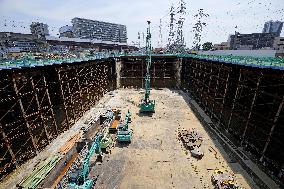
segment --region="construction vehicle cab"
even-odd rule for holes
[[[125,121],[124,122],[120,122],[117,128],[117,138],[118,142],[131,142],[132,138],[132,130],[128,128],[130,127],[128,125],[131,121],[131,114],[129,110],[128,111],[128,112],[125,118]]]
[[[109,128],[109,132],[112,133],[116,133],[117,131],[118,124],[120,123],[121,115],[121,110],[117,109],[112,109],[112,110],[114,113],[114,119],[112,120]]]

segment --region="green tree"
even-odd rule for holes
[[[211,50],[213,47],[212,42],[206,42],[202,45],[202,49],[205,51]]]

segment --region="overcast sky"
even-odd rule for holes
[[[177,5],[179,0],[85,0],[0,0],[0,31],[6,31],[30,33],[29,24],[33,21],[43,22],[48,24],[51,35],[57,36],[59,27],[66,25],[71,25],[71,18],[78,17],[122,24],[127,25],[128,39],[128,43],[137,42],[138,31],[145,32],[146,28],[146,20],[152,20],[153,41],[153,45],[157,46],[159,21],[162,17],[162,23],[163,45],[167,43],[169,17],[168,14],[171,4]],[[204,12],[210,15],[205,21],[208,25],[204,30],[202,36],[202,42],[209,41],[215,43],[219,43],[227,40],[229,35],[237,31],[241,33],[252,33],[261,32],[265,21],[272,20],[277,20],[284,21],[284,0],[190,0],[185,0],[187,9],[187,13],[185,17],[184,30],[185,40],[188,47],[192,47],[193,37],[192,27],[196,21],[193,15],[197,13],[198,9],[204,9]],[[284,36],[284,28],[281,35]]]

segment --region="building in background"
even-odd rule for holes
[[[245,34],[241,34],[237,32],[236,31],[235,35],[230,35],[229,38],[228,43],[229,41],[230,50],[248,50],[267,49],[274,49],[273,47],[275,36],[276,38],[278,34],[276,33],[259,33]]]
[[[32,34],[27,34],[8,32],[0,32],[0,39],[2,51],[4,51],[7,53],[16,52],[14,53],[23,52],[41,52],[45,51],[46,47],[46,42],[42,39],[40,39],[36,36]]]
[[[138,49],[133,46],[130,46],[125,43],[111,42],[106,42],[98,40],[86,39],[75,38],[63,37],[45,36],[44,38],[39,38],[32,34],[27,34],[8,32],[0,32],[0,57],[3,57],[4,54],[11,53],[20,53],[25,52],[38,53],[36,52],[42,53],[46,52],[50,53],[52,52],[56,53],[77,52],[81,52],[85,50],[93,50],[99,52],[124,52],[137,51]]]
[[[284,57],[284,37],[276,37],[274,41],[274,45],[273,46],[276,51],[276,56],[279,56]]]
[[[84,50],[93,50],[99,52],[117,52],[115,53],[122,52],[127,52],[139,50],[136,47],[127,45],[126,43],[110,42],[106,42],[98,40],[90,39],[70,38],[66,37],[62,37],[46,36],[45,40],[49,46],[49,50],[55,52],[60,52],[64,51],[69,52],[80,52]]]
[[[49,35],[48,25],[46,24],[41,23],[37,22],[33,22],[30,26],[31,34],[32,34],[38,37],[39,38],[41,38]]]
[[[59,37],[63,37],[74,38],[73,26],[69,26],[68,25],[64,26],[59,29],[59,33],[60,33]]]
[[[229,50],[230,48],[229,43],[227,42],[223,42],[220,44],[214,44],[213,47],[214,50]]]
[[[264,25],[264,27],[262,33],[276,33],[279,38],[280,35],[282,30],[283,24],[283,22],[279,21],[271,21],[273,20],[266,22]]]
[[[124,25],[110,23],[93,20],[78,18],[73,18],[72,20],[74,35],[76,38],[89,39],[94,39],[104,41],[114,42],[123,43],[127,43],[127,33],[126,26]]]

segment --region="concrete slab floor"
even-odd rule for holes
[[[181,91],[174,91],[167,89],[151,91],[151,99],[156,100],[156,112],[151,116],[144,116],[139,114],[138,104],[143,96],[143,92],[132,89],[122,89],[114,91],[113,96],[105,105],[114,108],[120,108],[122,111],[123,119],[129,108],[132,114],[132,122],[129,126],[133,129],[134,135],[132,142],[128,144],[121,145],[116,143],[110,154],[106,155],[102,164],[96,164],[92,169],[90,176],[99,175],[96,187],[97,189],[110,188],[136,189],[143,188],[153,189],[162,188],[164,189],[169,188],[214,188],[211,182],[211,176],[214,169],[224,169],[235,174],[237,182],[242,188],[257,188],[239,164],[229,157],[216,140],[210,138],[184,98],[178,93]],[[204,140],[202,147],[205,156],[200,160],[193,158],[178,139],[177,128],[195,128],[202,133]],[[215,157],[215,150],[217,153]]]

